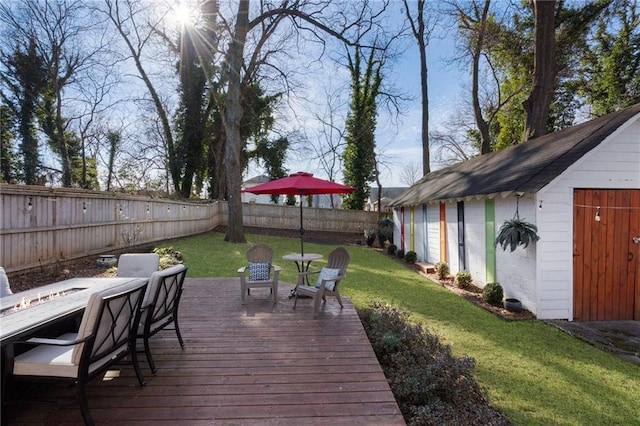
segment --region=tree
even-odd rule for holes
[[[236,21],[226,56],[227,78],[221,79],[227,82],[225,102],[223,108],[223,129],[226,138],[225,157],[225,165],[227,173],[227,183],[229,214],[228,229],[224,240],[234,242],[245,242],[242,220],[242,206],[240,194],[242,179],[240,163],[242,147],[242,140],[240,136],[240,122],[243,112],[241,101],[242,87],[249,81],[260,65],[265,63],[265,58],[259,54],[285,17],[292,19],[292,27],[299,32],[308,32],[322,43],[323,39],[319,33],[327,34],[347,44],[351,43],[343,34],[355,24],[350,21],[344,9],[353,5],[341,5],[339,11],[340,19],[333,21],[329,18],[324,18],[323,14],[330,10],[330,2],[321,2],[302,1],[291,3],[284,1],[277,7],[266,2],[261,5],[262,9],[256,18],[249,20],[249,0],[239,0],[236,16]],[[261,31],[255,39],[254,49],[247,64],[243,64],[243,55],[248,32],[258,27]],[[357,12],[355,22],[370,22],[376,15],[370,13],[369,3],[365,1]],[[339,24],[339,28],[332,28],[321,19]],[[280,76],[285,77],[285,73],[279,72]],[[266,51],[266,54],[273,54],[273,51]],[[305,7],[311,10],[305,11]]]
[[[490,133],[490,124],[484,116],[483,106],[480,99],[480,64],[481,58],[487,47],[487,28],[489,17],[489,12],[490,0],[484,0],[481,8],[477,2],[473,1],[471,5],[473,15],[466,14],[462,9],[458,9],[461,23],[460,26],[461,31],[465,31],[468,45],[467,49],[471,58],[472,69],[471,73],[472,83],[471,95],[473,108],[473,113],[480,137],[480,154],[486,154],[491,152],[492,140]]]
[[[47,75],[43,58],[38,54],[36,43],[33,37],[29,37],[27,46],[17,46],[11,55],[2,54],[2,61],[6,71],[2,73],[1,78],[9,90],[8,92],[2,91],[2,97],[10,107],[18,123],[18,133],[22,140],[19,148],[22,154],[23,174],[24,182],[29,185],[37,184],[40,164],[36,131],[36,120],[39,101],[47,81]],[[0,4],[0,11],[5,17],[8,11]]]
[[[422,113],[421,120],[422,156],[422,171],[424,175],[430,172],[430,155],[429,132],[429,113],[428,82],[427,52],[426,49],[430,40],[431,34],[435,27],[433,21],[425,16],[427,2],[424,0],[418,0],[416,4],[416,13],[415,17],[411,14],[408,0],[403,0],[405,13],[410,26],[411,32],[417,42],[420,56],[420,73]]]
[[[640,99],[640,11],[636,0],[617,0],[612,5],[609,11],[600,15],[596,24],[592,42],[582,60],[578,77],[575,82],[575,90],[591,105],[593,116],[600,116],[637,103]]]
[[[400,173],[400,178],[401,182],[408,186],[411,186],[416,183],[419,179],[423,177],[423,174],[421,174],[421,169],[418,163],[412,162],[403,167]]]
[[[107,133],[108,151],[107,174],[106,191],[111,191],[111,187],[114,176],[115,168],[115,160],[121,141],[121,133],[114,131],[110,131]]]
[[[104,0],[104,9],[99,10],[111,21],[124,42],[140,78],[143,82],[151,98],[151,102],[158,118],[167,161],[167,167],[173,189],[176,193],[180,193],[180,165],[178,161],[178,154],[166,105],[144,64],[145,55],[153,39],[153,35],[158,33],[157,27],[164,17],[171,10],[165,10],[163,14],[154,14],[155,4],[132,0]]]
[[[376,166],[375,151],[376,104],[376,98],[379,93],[382,78],[380,72],[384,62],[375,58],[375,49],[370,49],[369,56],[362,60],[363,53],[361,47],[356,47],[353,56],[348,54],[349,66],[351,77],[351,93],[350,110],[346,123],[346,145],[343,155],[345,184],[353,186],[356,190],[344,197],[343,207],[347,209],[362,210],[369,194],[368,183],[374,179]]]
[[[5,105],[0,104],[0,181],[10,183],[17,181],[18,169],[17,159],[14,150],[13,142],[14,136],[13,132],[15,117],[12,110]]]
[[[343,88],[339,88],[332,90],[324,88],[324,109],[320,110],[316,104],[314,109],[311,113],[314,119],[320,124],[319,137],[316,143],[310,140],[308,136],[305,136],[314,152],[314,160],[318,161],[322,170],[326,173],[329,180],[334,181],[339,170],[342,170],[342,162],[341,153],[344,146],[344,141],[345,133],[343,125],[345,121],[343,112],[344,108],[342,97]],[[334,198],[337,194],[330,194],[330,202],[331,208],[335,208],[335,203]]]
[[[529,96],[524,102],[525,118],[524,141],[546,134],[548,118],[555,87],[557,70],[556,60],[555,25],[555,10],[556,4],[555,0],[534,0],[535,30],[535,38],[533,82]]]

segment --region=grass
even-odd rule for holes
[[[411,318],[452,346],[455,354],[474,357],[477,364],[474,374],[492,404],[517,425],[640,425],[640,368],[593,347],[541,321],[505,321],[461,298],[377,251],[363,246],[349,246],[351,259],[347,279],[342,283],[341,292],[352,300],[356,307],[364,307],[381,300],[411,313]],[[281,281],[296,283],[296,268],[292,263],[281,260],[283,255],[299,251],[299,239],[247,234],[247,244],[224,243],[222,233],[208,233],[166,243],[184,254],[189,277],[237,277],[236,269],[246,262],[245,252],[252,243],[263,242],[274,248],[274,262],[282,267]],[[305,243],[305,252],[322,253],[326,257],[335,246]],[[321,267],[324,261],[316,261],[312,266]]]

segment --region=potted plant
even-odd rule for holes
[[[522,311],[522,306],[521,302],[517,299],[513,298],[506,298],[504,301],[504,307],[507,311],[514,312],[518,312]]]
[[[383,248],[386,241],[389,241],[390,244],[393,244],[393,235],[394,225],[393,221],[389,218],[384,218],[380,220],[378,230],[378,240],[381,248]]]
[[[364,234],[367,246],[372,247],[375,240],[377,232],[377,230],[373,229],[364,229]]]
[[[532,224],[520,219],[518,216],[512,219],[505,221],[501,227],[495,241],[496,245],[500,245],[504,251],[509,247],[512,253],[519,245],[525,248],[530,244],[537,242],[539,238],[536,225]]]

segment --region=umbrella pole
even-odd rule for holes
[[[304,250],[303,245],[304,233],[305,231],[303,227],[303,215],[302,217],[303,210],[302,206],[303,198],[301,194],[300,196],[300,232],[301,252],[302,256],[304,256]]]

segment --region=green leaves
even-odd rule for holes
[[[505,252],[508,246],[512,253],[520,244],[524,249],[530,244],[537,242],[539,238],[537,234],[537,226],[533,224],[514,218],[515,219],[508,220],[502,225],[496,238],[495,244],[500,245]]]

